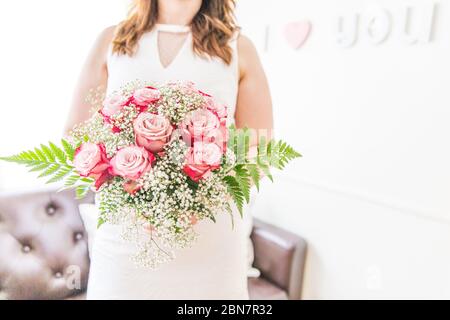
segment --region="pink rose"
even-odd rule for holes
[[[165,145],[169,142],[173,129],[169,120],[165,116],[161,115],[154,114],[148,113],[141,113],[135,120],[133,124],[136,140],[136,144],[154,153],[157,153],[162,151]]]
[[[109,176],[108,174],[109,162],[107,158],[106,151],[104,145],[99,145],[92,143],[85,143],[76,149],[73,162],[76,171],[83,177],[89,177],[95,179],[95,186],[98,190],[103,183],[107,180]]]
[[[155,159],[154,155],[150,153],[144,148],[136,146],[130,146],[122,148],[118,151],[114,157],[110,161],[111,166],[109,170],[112,175],[116,176],[120,176],[126,179],[135,180],[139,179],[142,175],[151,169],[152,164]]]
[[[223,153],[221,147],[214,143],[195,142],[193,147],[189,148],[189,149],[186,155],[186,163],[183,170],[193,181],[197,182],[202,179],[208,177],[211,173],[211,171],[220,168]]]
[[[100,112],[104,117],[109,118],[112,116],[116,115],[122,111],[123,107],[127,104],[128,100],[128,98],[122,96],[117,94],[113,94],[105,98],[103,103],[103,107],[100,111]]]
[[[159,100],[160,98],[160,94],[159,90],[153,87],[144,87],[146,88],[138,89],[136,90],[133,95],[133,101],[137,106],[142,107],[147,107],[151,104]]]
[[[198,89],[198,93],[203,96],[206,102],[206,108],[211,111],[218,116],[220,120],[226,119],[228,114],[227,109],[227,108],[224,104],[216,103],[212,96],[206,93],[199,90]]]
[[[213,112],[220,120],[221,124],[226,125],[226,121],[228,113],[227,108],[224,104],[217,103],[212,99],[207,99],[207,109]]]
[[[221,134],[220,130],[221,124],[218,117],[212,112],[206,109],[198,109],[191,112],[187,116],[181,124],[181,128],[184,132],[185,136],[187,134],[192,141],[201,141],[205,140],[211,142],[216,136]]]

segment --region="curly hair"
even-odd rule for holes
[[[205,57],[217,57],[223,60],[226,64],[230,64],[232,60],[232,49],[229,44],[239,27],[237,26],[234,14],[235,4],[235,0],[203,0],[202,4],[200,9],[191,22],[191,26],[193,42],[193,50],[197,55]],[[117,27],[112,44],[113,53],[132,56],[135,52],[140,37],[154,27],[158,18],[158,0],[135,0],[127,18]]]

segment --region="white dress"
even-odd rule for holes
[[[136,249],[133,244],[122,239],[120,226],[105,224],[97,230],[91,254],[91,265],[87,295],[89,299],[248,299],[247,280],[247,244],[250,216],[241,219],[237,211],[234,215],[234,230],[228,213],[219,214],[216,223],[208,220],[199,222],[195,227],[199,237],[192,247],[177,251],[175,260],[163,264],[155,270],[137,266],[131,259]],[[136,80],[164,82],[182,80],[194,82],[199,89],[212,95],[227,105],[229,109],[229,118],[234,122],[234,116],[238,85],[238,68],[236,38],[230,43],[234,51],[234,57],[231,64],[227,65],[217,58],[207,59],[196,56],[192,49],[192,38],[188,27],[172,25],[157,25],[152,31],[145,34],[140,40],[138,50],[133,57],[108,54],[108,93],[115,91],[128,82]],[[168,32],[189,32],[184,45],[170,65],[164,68],[160,61],[158,50],[158,35],[159,31]]]

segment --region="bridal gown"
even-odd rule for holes
[[[96,232],[91,255],[91,265],[87,295],[87,299],[248,299],[247,280],[247,245],[250,217],[245,214],[243,219],[234,211],[234,228],[232,228],[231,219],[228,213],[219,214],[216,223],[208,220],[199,222],[195,227],[199,236],[197,241],[189,248],[177,250],[175,259],[161,265],[155,270],[138,266],[131,258],[136,249],[135,245],[122,239],[120,226],[104,224]],[[143,35],[139,42],[137,52],[131,57],[109,53],[107,64],[108,70],[108,94],[119,89],[126,83],[137,80],[162,82],[177,81],[192,81],[201,90],[210,94],[228,106],[230,123],[234,122],[234,116],[238,86],[238,67],[236,38],[230,41],[234,54],[232,63],[228,65],[218,58],[205,58],[195,55],[192,48],[192,37],[189,27],[184,26],[159,24],[151,31]],[[158,36],[164,33],[187,33],[186,40],[172,62],[166,66],[162,64],[158,47]]]

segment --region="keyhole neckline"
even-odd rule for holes
[[[156,29],[154,40],[154,46],[159,67],[164,70],[168,70],[172,68],[174,64],[175,64],[181,59],[186,49],[187,50],[189,45],[192,41],[191,33],[189,31],[180,47],[176,53],[168,64],[164,64],[162,58],[159,44],[159,40],[160,32],[165,33],[185,33],[187,32],[179,31],[180,32],[162,30],[160,29]],[[169,25],[171,26],[182,27],[177,25]],[[168,24],[163,26],[169,26]],[[182,29],[180,28],[177,29],[180,30]]]

